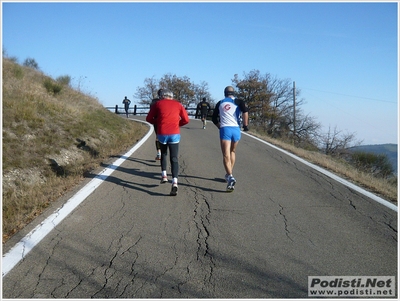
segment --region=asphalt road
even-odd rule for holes
[[[237,161],[233,172],[237,182],[235,192],[225,192],[224,172],[217,128],[209,122],[205,131],[198,120],[192,120],[189,124],[183,127],[180,148],[180,166],[179,189],[177,197],[169,197],[170,183],[160,185],[160,164],[155,159],[154,134],[122,164],[88,197],[52,231],[20,262],[3,278],[3,298],[291,298],[306,298],[308,293],[308,276],[397,276],[397,213],[283,153],[246,135],[242,135],[237,151]],[[5,245],[3,253],[11,246]]]

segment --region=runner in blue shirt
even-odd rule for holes
[[[235,92],[233,86],[227,86],[224,90],[225,99],[219,101],[215,107],[212,118],[213,123],[219,128],[220,136],[220,142],[223,158],[223,164],[226,172],[225,179],[227,182],[227,191],[233,191],[236,180],[233,176],[233,169],[236,159],[235,154],[236,148],[241,137],[239,118],[240,114],[242,114],[243,124],[243,130],[248,132],[248,108],[243,100],[235,98]]]

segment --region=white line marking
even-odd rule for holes
[[[329,177],[346,186],[362,194],[383,205],[397,212],[398,212],[398,207],[392,203],[389,202],[379,197],[374,194],[363,189],[355,185],[324,169],[305,160],[287,151],[273,145],[263,140],[244,132],[242,133],[263,143],[286,154],[287,155],[299,161]]]
[[[41,223],[32,230],[7,253],[2,257],[2,275],[3,277],[17,265],[36,245],[82,202],[101,184],[102,184],[107,177],[113,173],[115,169],[119,166],[128,158],[150,137],[154,130],[153,126],[147,122],[134,119],[137,121],[150,125],[150,129],[146,135],[131,149],[108,167],[106,168],[94,178],[65,203],[62,207],[58,209]]]

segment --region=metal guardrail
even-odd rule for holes
[[[135,115],[147,115],[150,109],[150,106],[146,106],[140,107],[136,105],[134,105],[132,109],[131,106],[128,110],[128,114]],[[124,106],[119,107],[117,104],[115,107],[104,107],[107,109],[116,113],[117,114],[126,114]],[[196,116],[196,112],[197,108],[195,107],[189,107],[185,108],[188,113],[189,116]],[[211,117],[212,115],[213,110],[211,109],[208,114],[208,117]]]

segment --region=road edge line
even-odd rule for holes
[[[305,160],[291,153],[272,144],[266,141],[252,135],[248,133],[242,132],[244,134],[248,136],[266,144],[271,147],[284,153],[289,156],[318,171],[327,176],[348,187],[362,194],[383,205],[390,209],[395,210],[393,211],[398,212],[398,207],[392,203],[388,201],[383,199],[376,195],[370,192],[365,190],[358,186],[336,175],[331,172]]]
[[[54,212],[41,223],[32,230],[13,247],[2,257],[2,278],[9,273],[42,239],[49,233],[96,189],[104,182],[106,178],[110,175],[148,139],[154,131],[154,127],[148,122],[136,119],[132,119],[135,121],[141,122],[149,125],[149,130],[147,134],[127,152],[107,167],[81,189],[64,204]]]

